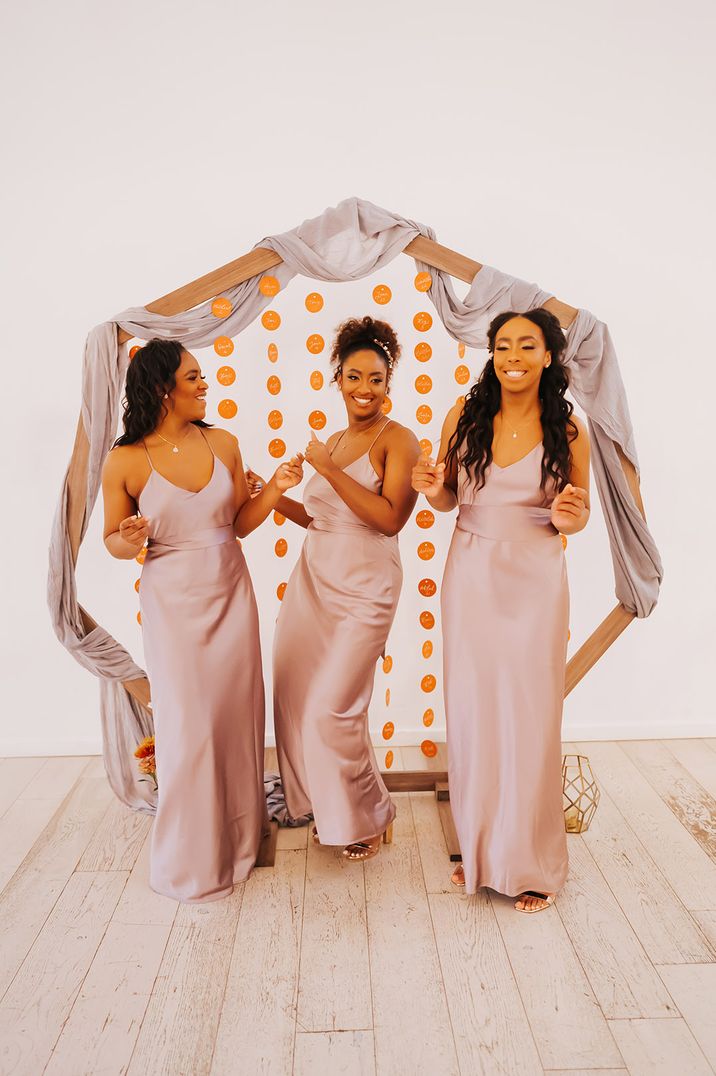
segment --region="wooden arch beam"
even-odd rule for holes
[[[284,261],[274,250],[258,247],[235,260],[148,304],[145,308],[150,312],[170,316],[191,309],[254,276],[265,273]],[[565,693],[566,697],[632,621],[636,615],[619,603],[567,663]],[[74,447],[68,470],[68,530],[73,559],[76,564],[84,515],[88,450],[89,446],[80,415]],[[480,263],[422,236],[418,236],[405,247],[404,253],[469,284],[482,267]],[[645,516],[636,469],[616,445],[628,485],[641,514]],[[553,297],[544,304],[559,320],[563,328],[567,328],[577,315],[577,309]],[[148,680],[124,682],[125,689],[146,707],[150,697]],[[84,625],[87,632],[97,625],[92,617],[80,606]],[[120,345],[133,337],[126,331],[118,329],[118,338]]]

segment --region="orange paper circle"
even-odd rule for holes
[[[389,674],[393,666],[393,661],[392,656],[388,655],[383,659],[383,673]]]
[[[470,379],[470,372],[468,367],[464,365],[459,365],[455,370],[454,375],[456,382],[462,385],[467,384]]]
[[[305,301],[306,309],[310,312],[317,312],[321,310],[324,304],[323,298],[321,294],[316,292],[312,292],[307,295]]]
[[[281,325],[281,319],[279,314],[273,310],[266,310],[261,317],[261,321],[264,328],[270,331],[276,330]]]
[[[391,289],[387,285],[379,284],[374,287],[372,294],[373,300],[380,305],[384,305],[391,301],[392,295]]]
[[[232,339],[227,336],[220,336],[216,338],[213,346],[216,354],[222,357],[227,357],[233,353],[234,349],[234,344]]]
[[[434,758],[437,754],[437,747],[433,741],[425,739],[421,744],[421,752],[428,758]]]
[[[139,578],[135,581],[134,586],[134,588],[137,593],[139,593],[140,587],[140,580]]]
[[[426,342],[419,342],[414,349],[414,354],[416,359],[421,362],[427,362],[432,356],[432,346]]]
[[[560,534],[560,536],[563,548],[565,551],[567,548],[568,540],[566,535],[562,534]]]
[[[436,680],[435,676],[431,674],[428,674],[422,678],[421,683],[421,689],[427,693],[431,692],[435,689],[436,685]]]
[[[387,770],[391,768],[394,760],[394,754],[392,750],[389,750],[386,752],[384,764]]]
[[[419,620],[421,625],[425,630],[429,630],[433,628],[435,624],[435,617],[430,611],[423,611],[420,615]]]
[[[429,456],[432,454],[433,446],[431,440],[424,438],[419,441],[419,446],[422,452],[427,452]]]
[[[306,341],[306,349],[312,354],[318,354],[322,352],[325,346],[324,338],[319,334],[311,334]]]
[[[232,303],[226,298],[221,297],[214,300],[212,303],[211,309],[214,316],[218,318],[226,318],[232,311]]]
[[[421,595],[425,597],[433,597],[437,591],[437,585],[435,581],[429,578],[423,578],[418,584],[418,590]]]
[[[144,546],[139,553],[135,558],[136,562],[143,566],[145,560],[148,547]]]
[[[389,740],[394,734],[394,722],[389,721],[384,724],[382,731],[382,735],[385,740]]]
[[[278,356],[278,346],[274,343],[269,343],[267,350],[267,355],[269,360],[273,363],[277,362]]]
[[[423,404],[418,407],[416,411],[416,420],[422,424],[426,424],[430,422],[432,418],[432,411],[429,405]]]
[[[139,625],[141,626],[142,622],[141,616],[141,612],[142,611],[138,612],[136,618]]]
[[[459,358],[464,358],[466,349],[465,343],[459,341],[457,350]]]
[[[422,719],[424,726],[429,727],[431,726],[434,720],[434,712],[432,708],[427,708],[424,712]]]
[[[318,391],[323,387],[324,380],[323,375],[320,371],[314,370],[310,375],[309,379],[311,388]]]
[[[286,590],[287,584],[286,582],[281,582],[278,586],[276,592],[279,600],[283,600],[284,595]]]
[[[432,387],[432,379],[426,374],[422,374],[417,377],[415,381],[415,387],[417,392],[424,395],[431,391]]]
[[[390,701],[391,695],[390,688],[387,688],[385,692],[385,705],[388,706],[390,705]]]
[[[281,557],[285,556],[288,548],[287,539],[281,538],[276,541],[274,549],[276,556]]]
[[[142,347],[139,345],[134,345],[129,352],[129,358],[131,361]]]
[[[277,395],[281,390],[281,384],[280,380],[277,376],[273,375],[267,379],[267,390],[272,395]]]
[[[423,643],[421,650],[423,658],[427,659],[431,657],[433,652],[433,644],[429,639]]]
[[[273,514],[273,519],[274,523],[278,526],[282,526],[286,521],[286,517],[280,513],[275,510]]]
[[[280,284],[276,277],[270,275],[266,275],[261,278],[259,285],[259,290],[261,294],[267,297],[274,297],[280,290]]]
[[[422,529],[428,529],[434,525],[435,519],[433,512],[427,509],[423,509],[417,513],[415,520],[418,527]]]
[[[279,438],[275,438],[270,441],[268,448],[269,454],[274,458],[280,458],[286,454],[286,446],[284,441]]]
[[[281,410],[271,410],[267,417],[267,421],[270,428],[275,430],[280,428],[283,423],[283,416]]]
[[[426,541],[421,543],[418,547],[417,551],[418,555],[421,560],[431,560],[435,553],[435,546],[430,542]]]
[[[381,406],[382,413],[386,415],[389,414],[392,409],[392,401],[390,397],[386,396]]]
[[[308,422],[311,429],[318,430],[322,429],[325,427],[327,420],[325,414],[319,410],[314,410],[309,414]]]
[[[222,366],[217,371],[216,377],[219,383],[224,386],[229,386],[235,381],[236,375],[235,370],[230,366]]]
[[[426,332],[432,327],[433,321],[432,317],[428,311],[420,311],[414,316],[413,321],[414,328],[418,331],[422,332]]]
[[[218,406],[218,412],[221,417],[225,419],[232,419],[237,413],[238,408],[235,402],[229,399],[223,399]]]
[[[432,285],[432,277],[430,273],[425,271],[420,271],[414,279],[414,287],[420,292],[427,292]]]

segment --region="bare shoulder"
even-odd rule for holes
[[[228,450],[231,449],[235,450],[238,446],[238,440],[236,436],[224,428],[211,426],[203,429],[202,431],[209,441],[212,446],[217,449],[224,447]]]
[[[386,442],[392,448],[403,451],[419,453],[419,442],[417,437],[413,431],[407,427],[393,420],[385,432]]]
[[[587,428],[583,421],[573,414],[571,417],[571,421],[577,429],[577,433],[573,438],[572,443],[581,440],[588,443],[589,439]]]
[[[103,477],[121,480],[132,474],[142,459],[147,460],[143,447],[139,444],[114,446],[108,453],[103,464]]]

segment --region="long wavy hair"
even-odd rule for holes
[[[184,348],[179,342],[155,338],[150,340],[138,351],[130,362],[127,373],[122,418],[124,432],[116,441],[114,447],[135,444],[151,433],[168,413],[163,397],[174,389],[176,382],[176,372],[180,365]],[[201,420],[194,420],[194,425],[206,428],[212,425]]]
[[[498,332],[505,323],[516,317],[523,317],[539,327],[543,334],[547,350],[551,353],[551,364],[542,370],[539,387],[544,448],[541,467],[541,487],[543,491],[550,480],[554,481],[559,492],[570,481],[571,443],[578,435],[578,428],[572,419],[573,405],[564,397],[570,381],[568,374],[560,359],[567,343],[557,318],[543,307],[522,313],[507,311],[494,318],[488,329],[488,349],[491,357],[467,395],[464,408],[448,447],[446,462],[449,466],[453,460],[467,470],[474,467],[473,479],[478,490],[485,484],[485,474],[493,459],[494,418],[501,406],[501,386],[494,368],[494,347]]]

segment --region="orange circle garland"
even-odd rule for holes
[[[227,298],[221,297],[214,300],[211,307],[212,313],[216,318],[226,318],[232,313],[232,304]]]
[[[425,541],[419,545],[417,551],[418,555],[421,560],[431,560],[435,553],[435,548],[432,542]]]
[[[422,452],[426,452],[429,456],[432,454],[433,446],[431,440],[424,438],[419,441],[419,446]]]
[[[391,301],[392,295],[391,289],[387,285],[379,284],[374,287],[372,294],[373,300],[380,305],[384,305]]]
[[[306,295],[305,304],[307,310],[314,313],[320,311],[324,304],[323,297],[318,292],[313,292]]]
[[[311,334],[306,341],[306,349],[312,354],[318,354],[322,352],[325,346],[324,338],[319,334]]]
[[[134,345],[129,352],[129,358],[131,361],[142,347],[139,345]]]
[[[432,511],[428,509],[423,509],[417,513],[415,520],[417,526],[423,529],[427,529],[433,526],[435,521],[435,517]]]
[[[429,727],[433,724],[434,718],[434,712],[432,708],[427,708],[424,712],[422,720],[425,727]]]
[[[259,282],[259,291],[266,297],[274,297],[280,290],[280,285],[278,279],[270,275],[264,275]]]
[[[433,643],[428,640],[423,643],[421,651],[423,658],[427,659],[431,657],[433,652]]]
[[[384,724],[382,731],[382,735],[383,739],[388,740],[393,736],[395,731],[393,722],[389,721]]]
[[[424,611],[420,613],[419,621],[422,627],[426,630],[431,630],[435,624],[435,617],[430,611]]]
[[[283,600],[284,595],[286,590],[287,584],[286,582],[281,582],[278,586],[276,592],[279,600]]]
[[[278,526],[282,526],[286,521],[286,517],[280,513],[275,510],[273,514],[273,519],[274,523]]]
[[[459,365],[455,370],[454,375],[456,382],[461,385],[467,384],[470,379],[470,372],[467,366],[463,365]]]
[[[218,336],[214,342],[213,346],[217,355],[221,357],[227,357],[233,353],[234,349],[234,344],[232,339],[227,336]]]
[[[428,311],[420,311],[414,316],[413,321],[414,328],[418,331],[422,332],[426,332],[432,327],[433,321],[432,317]]]
[[[393,660],[391,656],[387,655],[383,661],[383,673],[389,674],[393,666]]]
[[[281,319],[279,314],[273,310],[267,310],[262,314],[261,321],[264,328],[270,331],[276,330],[281,325]]]
[[[465,343],[459,341],[458,346],[458,355],[460,358],[464,358],[466,349]]]
[[[217,409],[220,416],[225,419],[231,419],[236,416],[238,409],[236,404],[233,400],[227,399],[223,399],[218,405]]]
[[[432,418],[432,410],[426,403],[418,407],[416,411],[416,418],[419,423],[426,424],[430,422]]]
[[[288,544],[286,539],[281,538],[276,541],[274,549],[276,556],[281,557],[285,556],[288,548]]]
[[[431,674],[428,674],[421,679],[421,688],[423,692],[428,693],[432,692],[436,686],[436,680],[435,676]]]
[[[386,396],[381,406],[382,413],[386,415],[389,414],[392,409],[392,401],[390,397]]]
[[[432,285],[432,277],[430,273],[425,271],[420,271],[414,279],[414,287],[420,292],[427,292]]]
[[[222,366],[217,371],[216,377],[219,383],[224,386],[229,386],[235,381],[236,375],[235,370],[230,366]]]
[[[427,362],[432,356],[432,346],[426,342],[419,342],[414,349],[414,354],[416,359],[421,362]]]
[[[432,379],[426,374],[418,376],[415,381],[415,388],[417,392],[424,395],[431,391],[432,387]]]
[[[283,422],[283,416],[281,410],[271,410],[267,417],[268,424],[271,429],[276,430],[282,426]]]
[[[391,769],[394,759],[394,754],[392,750],[387,750],[385,757],[385,762],[384,762],[386,769]]]
[[[139,593],[140,587],[140,580],[139,578],[135,581],[134,586],[134,588],[137,593]]]
[[[385,694],[385,704],[387,708],[390,704],[391,695],[390,688],[387,688]]]
[[[435,581],[429,578],[423,578],[418,584],[418,592],[424,597],[433,597],[437,591],[437,585]]]
[[[267,350],[267,355],[269,360],[273,363],[277,362],[278,356],[278,346],[274,343],[269,343]]]
[[[274,458],[280,458],[286,454],[286,446],[284,441],[280,438],[276,438],[271,440],[268,447],[269,454]]]
[[[421,752],[428,758],[434,758],[437,754],[437,746],[433,741],[425,739],[421,744]]]
[[[309,415],[308,422],[311,429],[318,430],[322,429],[325,427],[327,420],[325,414],[319,410],[314,410]]]
[[[323,375],[320,371],[314,370],[310,375],[309,381],[311,388],[317,391],[323,387],[324,380]]]
[[[267,379],[267,390],[272,395],[277,395],[281,390],[281,384],[280,380],[277,376],[273,375]]]

